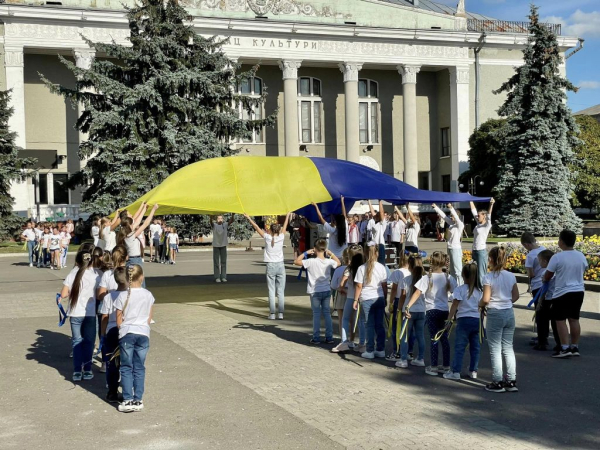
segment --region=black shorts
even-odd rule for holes
[[[570,292],[556,298],[552,298],[552,318],[556,321],[563,321],[569,319],[579,320],[580,316],[580,312],[584,297],[584,291],[578,292]]]

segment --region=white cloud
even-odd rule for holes
[[[562,25],[562,34],[564,35],[581,37],[585,38],[600,37],[600,11],[584,12],[578,9],[569,17],[565,19],[565,18],[558,16],[549,16],[541,19],[542,22],[557,23]]]
[[[600,89],[600,81],[582,81],[578,83],[578,87],[582,89]]]

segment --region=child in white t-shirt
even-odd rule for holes
[[[173,227],[170,232],[168,236],[170,252],[170,264],[176,264],[176,255],[178,251],[179,242],[179,238],[175,228]]]
[[[408,268],[409,266],[408,258],[406,254],[401,254],[398,259],[399,268],[391,274],[388,281],[392,284],[390,299],[391,304],[389,310],[391,323],[388,327],[389,336],[392,341],[392,353],[385,359],[392,361],[397,361],[401,359],[396,337],[400,330],[398,326],[399,302],[402,291],[403,282],[405,277],[410,276],[411,272]]]
[[[142,267],[136,264],[132,264],[126,268],[127,284],[128,291],[120,293],[114,300],[114,307],[116,311],[116,322],[119,329],[120,368],[123,399],[118,408],[122,412],[140,411],[144,408],[143,400],[145,373],[145,360],[149,348],[150,326],[154,301],[152,294],[142,286],[144,277]]]
[[[462,270],[462,278],[465,283],[454,289],[452,296],[453,301],[449,316],[451,320],[456,315],[457,322],[455,338],[454,357],[452,363],[451,371],[443,375],[444,378],[454,380],[460,380],[460,373],[462,369],[463,360],[467,344],[470,350],[470,359],[469,374],[472,379],[477,378],[478,365],[480,353],[480,311],[479,306],[483,293],[477,286],[478,273],[476,264],[471,263],[464,266]]]
[[[51,257],[51,269],[60,269],[61,238],[58,228],[55,227],[51,236],[49,245],[49,249]]]
[[[49,227],[45,227],[41,242],[42,246],[42,251],[43,265],[48,268],[50,264],[50,259],[51,255],[50,250],[51,231]]]
[[[536,306],[537,343],[533,348],[540,351],[546,351],[548,344],[549,328],[551,323],[556,346],[554,351],[560,351],[560,339],[557,328],[556,323],[551,314],[552,301],[554,293],[555,281],[556,281],[554,276],[548,283],[546,292],[538,300]],[[555,252],[545,249],[537,254],[537,259],[540,266],[543,270],[542,278],[544,277],[546,269]]]
[[[298,256],[294,262],[295,265],[302,266],[307,270],[307,292],[310,296],[313,315],[313,336],[309,343],[317,345],[320,344],[320,319],[323,315],[325,322],[325,342],[328,344],[333,344],[333,329],[330,308],[331,287],[330,286],[331,274],[334,269],[340,266],[340,261],[334,254],[327,250],[327,242],[323,239],[318,239],[315,244],[314,248]],[[316,257],[304,259],[307,256],[314,256]]]
[[[61,268],[66,268],[67,257],[69,245],[70,244],[71,236],[67,231],[65,225],[63,225],[62,230],[60,234],[61,238],[61,251],[60,262]]]

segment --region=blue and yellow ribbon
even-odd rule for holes
[[[452,320],[447,320],[445,323],[444,327],[437,332],[435,336],[431,340],[436,343],[443,337],[445,333],[450,333],[452,327],[454,323]]]
[[[59,312],[59,318],[58,327],[62,327],[66,321],[67,317],[67,314],[63,307],[61,303],[61,295],[58,293],[56,296],[56,301]]]

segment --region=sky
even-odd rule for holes
[[[578,93],[568,93],[568,104],[574,112],[600,104],[600,0],[535,0],[534,3],[538,6],[541,19],[546,22],[562,24],[562,35],[576,36],[585,39],[584,48],[567,60],[567,77],[575,86],[579,87]],[[465,0],[466,10],[502,20],[527,21],[530,2],[526,0]],[[437,2],[455,6],[458,0],[436,0]]]

